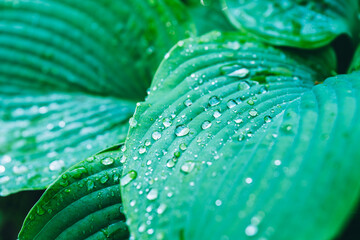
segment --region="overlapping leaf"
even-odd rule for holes
[[[328,0],[324,1],[308,0],[257,0],[253,1],[233,0],[222,0],[224,6],[229,18],[236,27],[255,35],[262,40],[274,45],[298,47],[307,49],[320,47],[328,44],[339,35],[344,34],[356,39],[358,38],[358,19],[357,17],[359,5],[357,0]]]
[[[188,17],[186,10],[178,1],[168,0],[145,1],[103,0],[71,1],[73,0],[12,1],[0,0],[0,168],[0,195],[5,195],[24,189],[43,188],[53,181],[61,172],[80,160],[106,147],[117,143],[123,140],[127,131],[127,121],[134,111],[135,101],[143,99],[153,74],[166,51],[179,40],[189,35],[194,28]]]
[[[120,150],[123,145],[118,145],[93,156],[74,166],[60,176],[58,180],[47,189],[45,193],[29,213],[21,231],[19,235],[19,239],[23,240],[27,239],[31,240],[69,239],[128,239],[129,235],[122,208],[119,183],[122,169],[122,163],[117,159],[121,159],[122,155],[122,151]]]
[[[219,1],[217,1],[206,3],[203,0],[202,4],[198,1],[183,1],[187,4],[187,8],[190,14],[193,19],[196,26],[198,36],[214,30],[223,31],[232,31],[236,29],[234,28],[226,17],[224,11],[222,11]]]
[[[360,71],[360,45],[359,45],[355,53],[349,68],[349,72],[358,71]]]
[[[247,36],[215,32],[198,38],[179,42],[161,65],[151,86],[151,91],[146,101],[137,107],[132,126],[127,139],[123,175],[129,177],[121,183],[125,210],[131,232],[136,239],[294,239],[329,239],[338,233],[356,202],[359,195],[360,184],[358,180],[360,152],[356,145],[360,137],[360,128],[358,121],[360,114],[360,72],[323,79],[332,74],[335,67],[334,55],[330,49],[324,49],[297,57],[292,52],[280,50],[257,42]]]

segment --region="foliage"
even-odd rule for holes
[[[85,1],[59,0],[0,0],[0,195],[5,196],[25,190],[47,189],[28,214],[18,235],[19,239],[194,239],[277,239],[334,239],[341,233],[356,210],[360,194],[359,170],[360,151],[356,144],[360,138],[360,91],[359,0],[288,0],[284,1],[256,0],[252,1],[234,0],[89,0]],[[20,195],[1,198],[4,203],[13,199]],[[0,217],[9,215],[1,210]]]

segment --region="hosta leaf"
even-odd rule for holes
[[[203,2],[201,5],[200,1],[191,2],[187,3],[189,12],[195,23],[198,36],[214,30],[225,31],[231,31],[235,30],[234,28],[225,16],[224,11],[221,10],[220,3],[217,1],[207,3]]]
[[[248,32],[271,44],[304,48],[315,48],[323,46],[329,43],[340,34],[344,34],[357,39],[358,24],[357,19],[358,5],[358,1],[354,0],[328,0],[324,1],[306,0],[275,0],[257,0],[253,1],[231,0],[222,0],[224,7],[232,23],[238,28]]]
[[[22,229],[19,235],[19,240],[52,239],[128,239],[128,232],[122,207],[119,184],[122,167],[122,163],[114,159],[121,159],[122,153],[120,149],[123,145],[119,145],[102,152],[79,163],[71,168],[61,175],[57,181],[49,187],[27,216]]]
[[[74,1],[70,0],[14,1],[0,0],[0,182],[0,195],[6,195],[24,189],[35,189],[47,187],[60,173],[80,160],[104,148],[122,141],[126,135],[128,118],[132,115],[136,100],[141,100],[145,95],[154,71],[166,52],[172,45],[192,32],[195,26],[188,20],[186,9],[178,1],[168,0],[147,1],[143,0],[128,1],[122,0],[100,0]]]
[[[29,1],[25,0],[14,1],[0,0],[0,7],[0,58],[3,63],[0,71],[5,78],[0,81],[9,84],[9,79],[15,79],[24,86],[45,89],[58,89],[67,91],[70,83],[73,91],[83,91],[100,94],[113,95],[138,100],[145,95],[144,91],[150,83],[154,71],[168,49],[179,40],[189,35],[193,28],[182,5],[177,0],[157,0],[153,1],[141,0],[128,1],[124,0],[90,0],[86,1],[56,0]]]
[[[356,51],[355,52],[355,53],[349,68],[349,72],[358,71],[360,71],[360,45],[359,45]]]
[[[40,189],[54,180],[65,170],[76,163],[101,149],[119,142],[125,139],[128,129],[128,120],[135,110],[135,103],[110,97],[103,97],[72,93],[49,93],[29,92],[22,94],[19,88],[14,91],[10,88],[0,88],[0,147],[0,169],[1,195],[6,195],[10,193],[25,189]]]
[[[281,50],[259,43],[248,37],[236,34],[215,32],[198,38],[179,42],[159,68],[151,87],[152,91],[145,102],[137,107],[134,117],[134,122],[127,139],[123,175],[131,174],[137,177],[122,183],[122,196],[131,234],[137,239],[292,239],[330,239],[339,231],[357,200],[360,184],[358,180],[360,153],[356,145],[360,137],[360,128],[358,121],[360,114],[359,103],[360,72],[329,78],[322,82],[335,68],[332,51],[326,49],[296,58],[294,53]]]

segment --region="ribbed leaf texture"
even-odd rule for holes
[[[339,232],[357,201],[359,194],[360,184],[358,180],[360,153],[357,143],[360,138],[360,126],[358,122],[360,115],[360,72],[327,78],[332,75],[336,66],[332,49],[323,49],[300,56],[294,51],[282,50],[262,44],[247,36],[231,33],[214,32],[196,39],[181,41],[169,53],[167,59],[163,61],[151,86],[151,91],[146,101],[137,107],[126,143],[125,162],[123,176],[129,176],[120,183],[125,211],[131,234],[137,239],[259,239],[276,240],[331,239]]]
[[[200,35],[207,33],[214,30],[223,31],[234,31],[236,27],[233,27],[222,9],[219,1],[200,1],[184,1],[194,22],[196,26],[197,34]]]
[[[46,187],[64,171],[75,163],[105,148],[123,141],[128,129],[128,119],[133,113],[136,101],[143,99],[155,71],[167,50],[179,40],[189,36],[195,28],[189,19],[186,9],[180,2],[172,0],[131,0],[88,0],[84,1],[62,0],[24,0],[14,1],[0,0],[0,185],[0,195],[5,195],[26,189],[41,189]]]
[[[93,156],[77,164],[61,175],[57,181],[50,186],[29,213],[23,225],[23,227],[19,235],[19,240],[41,240],[62,239],[66,240],[71,239],[86,239],[90,240],[101,239],[113,239],[115,240],[128,239],[129,233],[125,221],[121,200],[119,182],[122,169],[122,163],[116,159],[121,159],[122,155],[121,147],[124,145],[118,145]]]
[[[266,42],[275,45],[296,47],[310,49],[324,46],[329,43],[341,34],[345,34],[357,41],[359,30],[358,11],[359,5],[358,0],[326,0],[322,1],[312,0],[256,0],[252,1],[236,0],[221,0],[229,18],[234,25],[239,29],[251,33]]]

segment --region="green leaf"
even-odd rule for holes
[[[58,180],[51,185],[29,213],[23,225],[23,227],[19,235],[19,240],[64,239],[128,239],[129,235],[122,208],[119,184],[122,167],[122,163],[116,159],[121,159],[122,155],[121,144],[99,153],[77,164],[68,170],[58,178]]]
[[[191,35],[193,27],[184,8],[178,1],[168,0],[157,0],[153,1],[139,0],[130,1],[122,0],[111,1],[105,0],[71,1],[73,0],[15,1],[0,0],[0,26],[1,38],[0,59],[6,63],[1,66],[1,72],[5,79],[0,81],[9,84],[9,79],[14,78],[25,87],[47,89],[57,89],[67,91],[70,83],[73,91],[83,91],[139,100],[145,96],[146,90],[158,65],[169,48],[179,40]]]
[[[341,34],[345,34],[353,38],[358,38],[358,21],[357,17],[358,11],[358,1],[354,0],[330,0],[326,1],[304,0],[280,0],[258,0],[252,1],[230,0],[222,0],[224,7],[230,20],[234,26],[243,31],[246,31],[256,36],[263,41],[275,45],[296,47],[310,49],[324,46],[328,44]]]
[[[353,58],[348,71],[350,73],[354,71],[360,71],[360,45],[359,45],[356,50],[354,54]]]
[[[0,103],[1,107],[0,116],[0,169],[1,195],[6,195],[20,190],[33,189],[40,189],[52,182],[65,170],[76,163],[102,149],[119,142],[125,139],[128,129],[128,120],[134,112],[135,106],[134,102],[108,97],[102,97],[76,93],[48,93],[30,92],[19,94],[19,90],[12,92],[12,88],[5,87],[0,90],[1,98]]]
[[[226,17],[224,13],[221,9],[219,1],[211,2],[208,4],[200,4],[200,1],[196,1],[192,3],[187,3],[187,7],[191,16],[193,19],[196,26],[198,36],[214,30],[223,31],[234,31],[235,29]]]
[[[41,189],[49,185],[62,172],[80,160],[114,144],[124,141],[128,126],[127,122],[135,107],[135,101],[142,100],[158,65],[172,45],[192,33],[194,28],[183,5],[177,1],[169,0],[148,1],[144,0],[124,1],[93,0],[81,1],[64,0],[24,1],[12,1],[0,0],[0,184],[0,195],[4,196],[25,189]]]
[[[319,84],[336,69],[333,51],[324,49],[297,57],[293,52],[281,50],[255,41],[251,38],[239,34],[214,32],[199,38],[179,42],[159,68],[154,79],[148,99],[137,107],[134,117],[137,124],[131,128],[127,139],[123,175],[136,172],[138,176],[122,184],[122,196],[131,234],[137,239],[285,239],[329,239],[338,233],[358,199],[360,187],[358,180],[360,153],[357,143],[360,137],[360,126],[358,122],[360,115],[360,72],[329,78]]]

